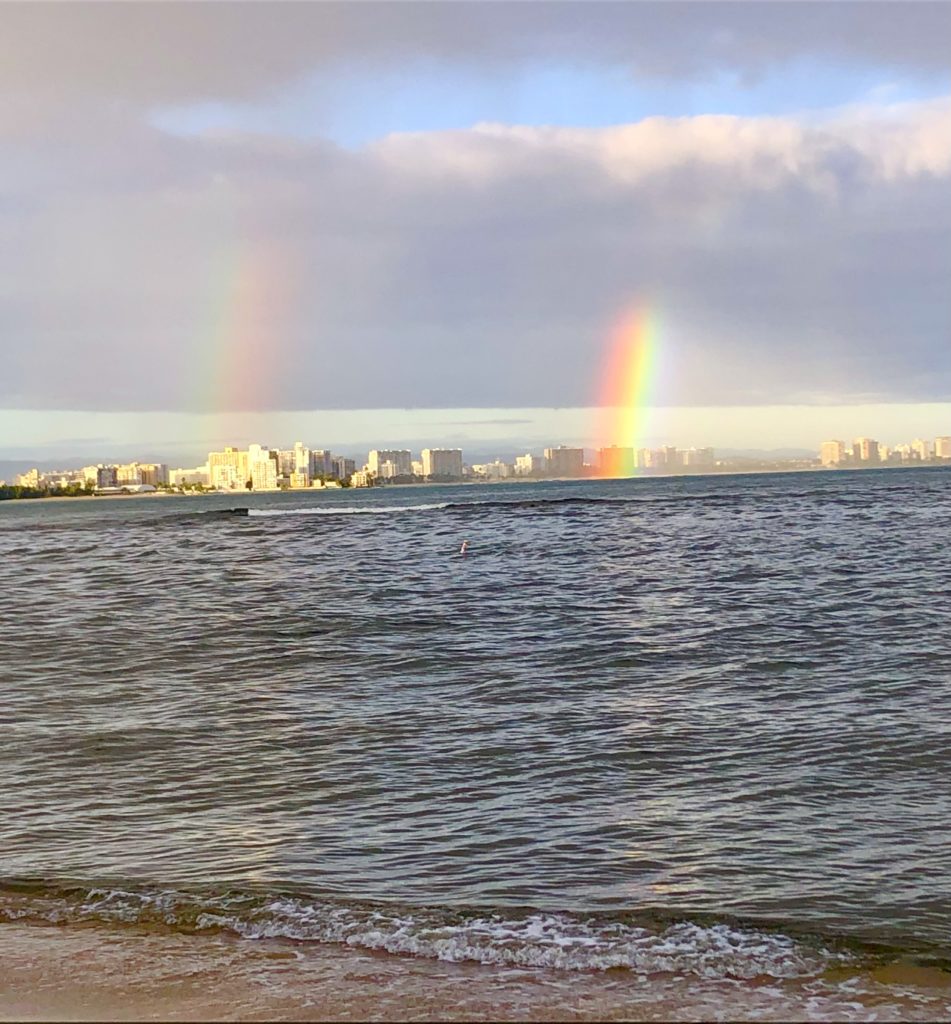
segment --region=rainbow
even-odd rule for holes
[[[289,306],[291,277],[290,268],[279,252],[269,251],[265,245],[253,253],[232,253],[225,256],[214,297],[207,337],[213,364],[207,395],[212,409],[219,413],[244,412],[266,406],[276,398],[281,376],[293,370],[280,364],[287,353],[280,351],[279,341],[282,337]]]
[[[623,449],[632,449],[635,455],[643,445],[651,392],[655,383],[659,329],[657,316],[649,307],[643,306],[626,314],[611,333],[609,346],[603,368],[598,404],[599,411],[598,442],[600,447],[618,446]],[[598,475],[608,477],[633,474],[633,465],[619,472],[617,462],[613,469],[609,466],[600,467]]]

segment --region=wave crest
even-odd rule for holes
[[[62,924],[89,921],[140,926],[157,925],[187,932],[224,931],[249,939],[285,939],[300,942],[330,943],[450,962],[475,962],[490,965],[580,971],[623,969],[642,974],[669,973],[690,974],[705,978],[812,977],[832,964],[853,960],[852,954],[807,946],[786,935],[723,923],[707,924],[685,921],[658,926],[605,915],[507,911],[485,912],[426,908],[353,905],[284,894],[266,896],[231,893],[205,896],[168,890],[135,892],[118,889],[90,889],[31,894],[9,894],[0,900],[0,919]]]

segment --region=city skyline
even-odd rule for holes
[[[475,482],[515,479],[620,479],[648,475],[686,475],[718,472],[893,467],[951,463],[951,434],[928,438],[917,438],[890,445],[864,435],[848,444],[840,439],[822,441],[817,457],[809,453],[762,453],[760,458],[695,446],[685,449],[669,444],[658,448],[605,445],[594,451],[566,444],[548,445],[541,454],[526,452],[508,459],[497,456],[482,463],[466,458],[461,448],[422,447],[417,460],[412,449],[370,449],[365,461],[295,441],[292,448],[277,448],[252,442],[246,449],[233,445],[209,452],[200,466],[171,468],[168,464],[136,460],[122,464],[100,462],[79,468],[35,466],[14,476],[9,486],[0,478],[0,485],[26,489],[29,493],[4,495],[31,497],[39,493],[74,493],[150,492],[166,489],[193,489],[226,492],[324,489],[330,487],[369,487],[388,484]]]

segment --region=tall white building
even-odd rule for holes
[[[251,444],[248,450],[248,465],[250,478],[253,489],[258,490],[276,489],[278,485],[278,453],[257,444]]]
[[[245,488],[249,477],[249,453],[230,446],[219,452],[209,452],[207,464],[210,484],[213,488],[231,490]]]
[[[921,461],[928,461],[931,457],[931,445],[927,440],[921,439],[914,439],[911,444],[911,448],[914,455]]]
[[[516,457],[514,471],[516,476],[541,476],[545,473],[546,465],[544,457],[527,453]]]
[[[695,448],[686,449],[682,453],[682,459],[684,467],[690,468],[701,467],[711,467],[715,466],[715,453],[713,447],[704,447],[699,449]]]
[[[294,464],[294,472],[299,473],[310,473],[310,449],[300,441],[296,441],[293,446]]]
[[[847,457],[847,451],[845,443],[840,440],[831,440],[822,442],[820,450],[820,461],[823,466],[836,466],[845,462]]]
[[[945,459],[951,458],[951,436],[940,436],[935,439],[934,450],[934,457]]]

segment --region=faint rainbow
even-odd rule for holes
[[[234,246],[219,252],[206,295],[205,317],[195,340],[196,364],[202,366],[196,383],[201,392],[200,404],[211,414],[210,432],[222,442],[242,444],[252,411],[279,407],[281,379],[293,368],[287,344],[290,278],[286,261],[270,247]]]
[[[655,387],[658,357],[659,321],[655,311],[645,305],[628,312],[612,331],[603,367],[598,404],[600,415],[598,434],[599,447],[632,448],[635,454],[644,445],[647,418],[650,412],[652,393]]]

